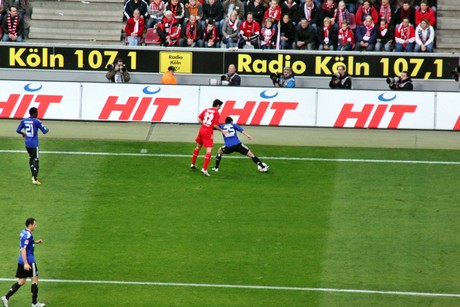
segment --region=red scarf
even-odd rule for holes
[[[325,27],[327,26],[323,27],[324,39],[328,38],[329,34],[330,26]]]
[[[389,25],[391,18],[391,8],[389,4],[387,7],[385,7],[382,5],[380,9],[379,16],[380,14],[380,19],[385,19]]]
[[[343,13],[345,12],[337,8],[335,11],[334,17],[339,25],[340,26],[341,26],[343,19]]]
[[[374,27],[374,24],[369,25],[371,26],[366,26],[367,31],[366,34],[368,37],[371,37],[371,32]]]
[[[18,16],[12,17],[10,13],[7,18],[9,19],[7,20],[8,30],[9,34],[16,35],[17,35],[17,29],[19,17]]]
[[[196,23],[192,25],[189,21],[186,26],[186,37],[195,40],[197,37],[197,25]]]
[[[314,6],[310,8],[310,7],[305,4],[304,9],[305,16],[307,21],[311,21],[312,8],[314,7]]]
[[[173,5],[171,3],[169,8],[171,12],[172,12],[174,17],[176,16],[179,6],[180,5]]]
[[[215,26],[210,30],[206,29],[206,32],[204,34],[204,38],[205,40],[209,40],[212,39],[213,41],[217,41],[217,37],[216,28]]]
[[[405,27],[402,25],[401,24],[399,31],[401,35],[401,39],[406,40],[409,38],[409,26]]]
[[[343,30],[342,27],[339,31],[339,36],[342,36],[342,44],[346,44],[348,41],[349,33],[349,29]]]

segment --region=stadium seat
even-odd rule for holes
[[[356,26],[356,21],[355,14],[351,13],[349,15],[350,20],[349,21],[349,26],[351,30],[355,30]]]
[[[161,43],[161,39],[158,34],[155,28],[149,28],[146,33],[144,43],[146,46],[149,45],[160,45]]]

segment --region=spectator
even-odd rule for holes
[[[300,21],[303,18],[307,20],[311,27],[312,27],[316,30],[317,28],[321,26],[320,24],[323,19],[322,16],[321,8],[318,7],[313,1],[314,0],[305,0],[304,4],[300,7],[299,14],[296,20]]]
[[[338,38],[338,48],[336,48],[340,51],[349,51],[354,49],[355,43],[354,35],[353,31],[349,28],[348,22],[344,21],[340,30],[339,29]]]
[[[19,18],[19,22],[22,24],[23,30],[23,39],[28,38],[29,28],[29,21],[31,17],[32,13],[32,6],[29,0],[2,0],[0,2],[5,3],[5,7],[8,12],[12,6],[16,6]],[[4,17],[6,16],[5,14]]]
[[[338,31],[331,24],[331,19],[327,17],[325,17],[323,27],[320,29],[318,34],[319,40],[318,50],[330,50],[332,51],[336,49],[338,36]]]
[[[127,22],[125,27],[125,31],[129,47],[130,46],[137,46],[141,43],[143,36],[145,26],[144,23],[144,19],[140,18],[140,13],[138,9],[136,9],[135,11],[134,9],[133,17],[129,18]]]
[[[335,10],[333,18],[331,20],[331,25],[333,25],[337,32],[341,27],[343,20],[350,22],[350,14],[348,10],[346,8],[345,3],[344,1],[340,1],[336,10]]]
[[[377,32],[374,24],[372,18],[372,16],[368,15],[365,20],[363,24],[359,26],[355,31],[355,41],[356,39],[355,50],[358,51],[363,51],[361,50],[370,51],[375,51],[375,45],[377,37]]]
[[[409,18],[409,23],[413,25],[415,24],[415,9],[411,4],[411,0],[404,0],[402,6],[397,9],[394,14],[394,25],[397,26],[403,22],[401,21],[405,18]]]
[[[173,66],[169,66],[167,71],[163,74],[162,79],[162,84],[167,84],[172,85],[177,84],[177,79],[176,81],[175,74],[176,68]]]
[[[199,1],[195,0],[189,0],[189,2],[184,5],[185,8],[184,21],[183,25],[185,26],[185,24],[190,18],[192,14],[196,16],[196,22],[200,24],[204,28],[205,24],[203,17],[203,7]]]
[[[239,0],[225,0],[223,4],[224,12],[224,19],[227,19],[234,10],[238,12],[238,16],[240,20],[244,20],[245,14],[244,6],[242,2]]]
[[[273,21],[271,18],[267,18],[266,20],[265,18],[265,23],[261,30],[261,49],[275,49],[276,47],[277,33],[277,27],[273,25]]]
[[[264,24],[263,23],[264,16],[266,9],[266,7],[262,0],[250,0],[248,4],[247,5],[247,12],[251,12],[253,15],[254,20],[260,25]]]
[[[260,28],[259,24],[255,21],[254,22],[253,16],[251,12],[247,13],[247,17],[246,21],[242,22],[240,28],[240,39],[238,47],[241,48],[246,45],[247,46],[251,46],[256,49],[259,49],[259,42]]]
[[[435,13],[437,9],[436,8],[437,0],[426,0],[429,7],[430,7]],[[420,5],[422,1],[423,0],[414,0],[412,5],[413,5],[414,8],[418,8]]]
[[[196,16],[193,14],[189,16],[189,19],[182,28],[182,37],[179,41],[179,47],[203,47],[203,42],[202,40],[203,36],[203,32],[201,26],[197,21]]]
[[[351,89],[352,87],[352,79],[350,75],[346,72],[346,69],[344,65],[339,65],[337,68],[337,73],[333,74],[330,81],[329,86],[332,89]]]
[[[415,31],[413,26],[409,23],[409,19],[408,18],[404,18],[402,23],[395,29],[395,51],[398,52],[412,52],[414,47],[415,37]]]
[[[233,86],[240,86],[241,82],[241,78],[240,77],[236,71],[236,68],[234,64],[230,64],[228,68],[228,73],[223,75],[222,78],[224,79],[221,81],[227,81],[226,84],[226,85]]]
[[[151,0],[151,2],[149,5],[148,10],[149,18],[147,24],[147,28],[153,28],[156,24],[161,23],[163,16],[163,12],[165,8],[165,3],[161,0]]]
[[[363,24],[365,19],[368,15],[372,16],[372,17],[374,24],[377,24],[379,20],[379,14],[375,8],[376,7],[372,6],[370,0],[364,0],[362,5],[357,9],[356,14],[356,24],[359,25]]]
[[[209,48],[220,48],[220,38],[217,33],[217,29],[212,20],[208,20],[207,26],[203,34],[204,47]]]
[[[231,48],[239,46],[238,45],[238,38],[241,22],[238,18],[238,13],[235,11],[233,11],[230,16],[230,18],[224,21],[222,31],[222,41],[226,46],[227,48]],[[212,0],[210,1],[214,1],[216,0]]]
[[[177,44],[181,37],[181,27],[178,21],[173,17],[173,13],[170,11],[166,11],[164,14],[165,16],[160,24],[157,25],[158,36],[159,35],[161,39],[161,44],[164,46],[173,46]],[[174,0],[172,1],[178,1]]]
[[[126,21],[130,18],[134,16],[134,12],[137,8],[139,10],[141,18],[147,20],[149,15],[148,14],[148,4],[144,1],[146,0],[128,0],[125,5],[124,8],[124,21]]]
[[[16,6],[10,6],[10,12],[6,14],[3,18],[2,23],[2,28],[3,34],[2,41],[23,42],[23,24],[20,19],[18,15],[18,10]]]
[[[335,11],[337,7],[337,3],[333,0],[325,0],[321,7],[323,15],[323,17],[328,17],[332,19],[334,16]]]
[[[265,20],[269,18],[272,19],[272,23],[278,24],[276,23],[281,20],[281,8],[278,4],[278,0],[271,0],[270,2],[270,6],[265,10],[263,23],[265,23]]]
[[[407,71],[402,71],[400,77],[398,78],[399,77],[391,78],[387,78],[387,82],[390,88],[390,89],[394,90],[407,91],[412,91],[413,89],[413,84],[411,79]]]
[[[171,11],[174,18],[181,26],[182,24],[185,13],[185,9],[183,3],[178,0],[169,0],[165,7],[165,14],[167,10],[168,11]]]
[[[220,0],[209,0],[203,4],[204,18],[205,21],[209,20],[213,21],[218,30],[218,34],[221,34],[221,30],[223,26],[224,18],[223,20],[224,13],[224,9]]]
[[[295,78],[292,71],[291,67],[284,67],[283,72],[283,73],[276,82],[274,80],[274,85],[275,87],[294,88],[295,86]]]
[[[428,19],[423,19],[419,25],[417,27],[415,31],[415,41],[414,52],[433,52],[433,45],[435,36],[435,32],[433,28],[429,23]]]
[[[130,81],[130,76],[125,64],[123,63],[123,59],[119,58],[115,61],[115,63],[108,65],[108,72],[106,73],[106,77],[110,82],[115,83],[126,83]]]
[[[281,22],[280,29],[280,49],[287,50],[289,50],[293,48],[293,44],[295,39],[295,33],[296,29],[288,14],[285,14]]]
[[[2,25],[2,23],[3,17],[6,11],[3,3],[3,0],[0,0],[0,25]]]
[[[377,30],[377,37],[375,47],[375,51],[380,51],[385,50],[383,51],[389,52],[391,51],[393,47],[394,37],[394,30],[392,26],[387,24],[386,20],[382,20],[381,19],[379,28]]]
[[[420,7],[416,9],[415,16],[415,26],[419,25],[423,19],[427,19],[430,25],[430,26],[435,27],[436,23],[436,19],[435,12],[428,5],[428,1],[424,0],[420,3]]]
[[[381,0],[381,3],[379,11],[379,20],[385,19],[386,20],[388,24],[392,24],[393,20],[392,11],[391,4],[390,6],[389,0]]]
[[[317,40],[316,36],[316,32],[306,19],[302,19],[296,29],[295,42],[295,48],[298,50],[312,50],[317,49],[315,45]]]
[[[344,0],[346,7],[350,14],[351,12],[352,14],[356,12],[357,2],[356,0]]]
[[[283,19],[286,14],[289,16],[289,19],[292,23],[297,24],[298,20],[297,21],[298,15],[299,5],[293,0],[286,0],[281,4],[281,8]]]

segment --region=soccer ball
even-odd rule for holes
[[[261,172],[266,172],[268,171],[268,167],[266,163],[262,163],[264,167],[262,169],[262,167],[258,165],[257,168],[258,166],[258,171]]]

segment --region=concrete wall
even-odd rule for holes
[[[4,80],[23,80],[46,81],[89,82],[108,82],[104,72],[82,71],[62,71],[58,70],[52,71],[27,69],[1,69],[1,78]],[[424,80],[414,79],[414,89],[428,91],[458,91],[460,83],[450,80]],[[220,76],[195,74],[191,75],[187,74],[176,74],[177,79],[179,84],[196,85],[208,85],[211,79],[220,79]],[[388,87],[384,79],[360,78],[353,78],[353,89],[364,89],[387,90]],[[330,78],[322,77],[298,77],[296,80],[296,87],[313,88],[328,88]],[[131,83],[139,83],[144,84],[161,83],[161,74],[155,73],[150,74],[146,73],[131,73]],[[268,75],[254,76],[246,76],[242,75],[242,86],[264,86],[271,87],[272,83]]]

